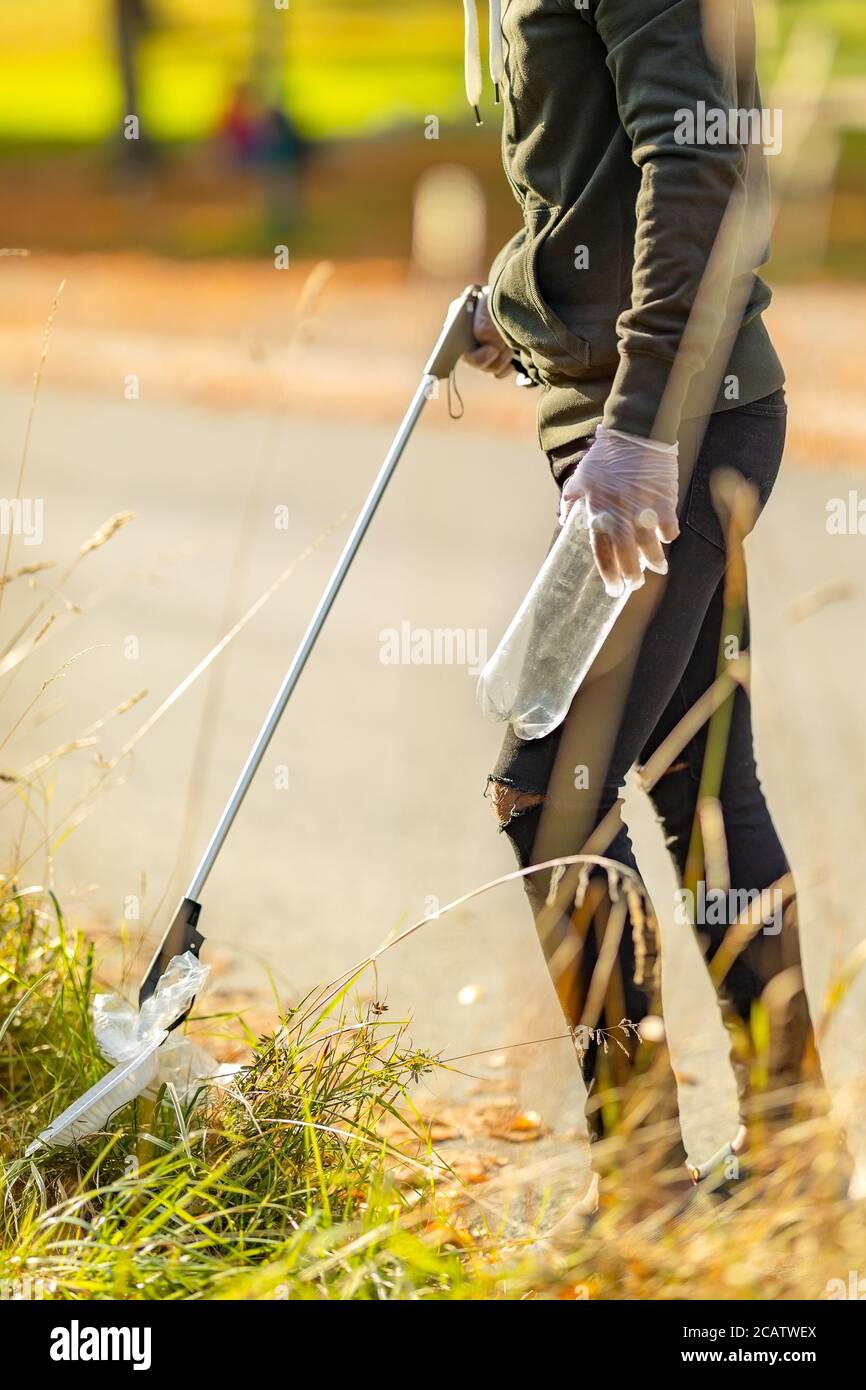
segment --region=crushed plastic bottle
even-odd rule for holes
[[[117,1065],[65,1109],[28,1147],[25,1155],[32,1156],[43,1147],[65,1147],[101,1130],[114,1113],[144,1092],[170,1082],[182,1102],[190,1099],[205,1083],[227,1077],[235,1069],[217,1065],[212,1057],[185,1037],[169,1031],[173,1022],[189,1007],[210,971],[189,951],[172,958],[152,994],[140,1009],[118,994],[98,994],[93,1001],[93,1031],[102,1055]]]
[[[118,994],[99,994],[94,997],[93,1006],[94,1035],[101,1052],[110,1062],[123,1063],[138,1056],[157,1034],[162,1039],[156,1062],[156,1077],[160,1084],[170,1081],[184,1100],[193,1094],[203,1079],[215,1078],[220,1072],[220,1067],[211,1056],[182,1033],[169,1031],[174,1020],[184,1013],[201,990],[211,969],[188,951],[171,959],[154,992],[139,1009]]]
[[[540,738],[556,729],[563,721],[575,695],[627,601],[628,591],[615,598],[608,595],[595,565],[584,508],[576,504],[572,510],[510,626],[480,675],[477,689],[479,705],[487,718],[509,722],[517,735],[526,741]]]

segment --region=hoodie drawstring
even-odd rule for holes
[[[481,125],[480,102],[483,83],[478,20],[475,0],[463,0],[465,25],[465,52],[464,73],[467,98],[474,111],[477,123]],[[494,86],[495,100],[499,102],[500,90],[504,71],[503,48],[501,22],[501,0],[489,0],[489,60],[490,74]]]

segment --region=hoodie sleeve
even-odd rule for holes
[[[619,364],[605,411],[604,424],[633,434],[675,442],[685,399],[694,375],[707,367],[721,339],[740,327],[733,296],[745,204],[746,154],[740,144],[687,143],[683,138],[689,113],[696,119],[701,102],[707,110],[727,111],[738,106],[736,0],[591,0],[585,19],[594,26],[606,50],[620,117],[632,148],[632,159],[641,172],[630,305],[617,323]],[[711,36],[704,28],[712,20]]]

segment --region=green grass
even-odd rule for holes
[[[677,1225],[663,1202],[646,1212],[654,1180],[646,1153],[614,1163],[595,1224],[550,1238],[542,1230],[549,1192],[529,1206],[518,1175],[505,1209],[502,1190],[462,1191],[419,1123],[413,1126],[412,1085],[436,1063],[408,1044],[401,1026],[382,1020],[376,1007],[353,1016],[343,990],[323,991],[289,1014],[277,1034],[258,1040],[246,1066],[227,1091],[203,1091],[183,1104],[168,1090],[119,1110],[103,1132],[73,1147],[24,1156],[27,1144],[46,1122],[105,1070],[90,1028],[93,952],[67,929],[55,899],[35,890],[18,897],[6,883],[0,925],[0,1295],[61,1300],[252,1300],[739,1299],[820,1298],[858,1262],[865,1230],[863,1204],[840,1203],[825,1131],[807,1117],[776,1140],[761,1177],[745,1180],[723,1213],[700,1207]],[[381,1122],[399,1113],[410,1120],[411,1151],[382,1137]]]
[[[182,1100],[169,1086],[116,1112],[103,1131],[73,1147],[26,1153],[33,1138],[106,1070],[90,1025],[98,962],[92,945],[69,927],[53,893],[0,877],[0,1299],[35,1295],[60,1300],[304,1299],[309,1300],[672,1299],[816,1299],[859,1266],[866,1232],[866,1203],[840,1199],[845,1166],[834,1132],[806,1087],[798,1098],[796,1122],[770,1135],[756,1108],[754,1173],[743,1177],[723,1213],[705,1204],[673,1223],[669,1196],[658,1181],[658,1148],[667,1149],[672,1132],[662,1124],[649,1139],[618,1132],[595,1149],[608,1171],[600,1213],[591,1226],[549,1228],[565,1183],[545,1165],[511,1166],[501,1177],[472,1188],[461,1182],[445,1148],[435,1149],[415,1103],[414,1089],[438,1064],[375,1004],[353,1008],[351,995],[364,967],[351,970],[289,1011],[276,1032],[257,1039],[236,1019],[249,1048],[247,1063],[226,1089],[208,1088]],[[866,960],[861,944],[829,988],[817,1026],[822,1037]],[[64,586],[76,564],[120,531],[130,514],[118,513],[86,542],[58,581]],[[17,775],[13,792],[31,812],[41,773]],[[204,1027],[218,1038],[229,1022],[222,1016],[197,1019],[197,1042]],[[641,1076],[642,1102],[653,1107],[651,1067]],[[391,945],[429,924],[425,919],[389,939]],[[43,620],[38,603],[22,631]],[[99,785],[115,764],[102,759]]]
[[[464,113],[462,74],[462,10],[458,0],[377,1],[349,0],[295,0],[280,18],[287,35],[286,81],[290,105],[305,129],[317,137],[366,132],[434,113],[443,118]],[[4,17],[4,41],[0,55],[0,139],[7,141],[88,143],[104,139],[118,126],[120,95],[105,3],[85,0],[44,0]],[[144,45],[141,116],[158,140],[195,140],[211,134],[232,83],[247,73],[254,39],[251,0],[223,0],[203,7],[192,0],[163,0],[157,10],[164,19]]]
[[[305,128],[316,136],[356,134],[412,121],[432,112],[447,120],[466,115],[462,81],[462,6],[454,0],[334,0],[294,0],[280,17],[287,39],[286,78],[290,104]],[[0,141],[89,143],[104,140],[117,126],[120,100],[107,0],[41,0],[35,5],[5,6],[0,66]],[[145,45],[141,113],[158,140],[196,140],[211,133],[232,82],[247,73],[254,43],[253,0],[216,0],[204,7],[192,0],[159,0],[155,8],[160,21]],[[829,26],[839,39],[834,72],[841,76],[866,74],[866,5],[857,0],[795,0],[757,0],[765,68],[772,72],[778,44],[798,20]]]
[[[836,76],[866,75],[866,9],[860,0],[822,0],[818,6],[811,0],[779,0],[778,7],[781,35],[786,38],[794,24],[804,22],[829,28],[836,37],[838,46],[833,71]],[[765,0],[754,0],[760,23],[769,8]]]
[[[295,255],[406,258],[410,249],[410,207],[418,180],[432,162],[464,162],[480,175],[490,217],[490,256],[514,229],[514,202],[498,167],[498,118],[475,130],[463,93],[462,6],[454,0],[292,0],[288,10],[276,13],[265,0],[217,0],[203,8],[196,0],[151,0],[159,20],[143,47],[140,109],[145,130],[153,135],[161,156],[149,173],[149,198],[130,197],[131,184],[117,175],[122,99],[113,47],[109,0],[39,0],[39,4],[5,6],[0,47],[0,149],[9,215],[5,241],[34,249],[105,250],[132,245],[175,256],[259,255],[289,230]],[[250,74],[256,39],[255,15],[273,26],[264,48],[273,52],[273,34],[285,33],[285,100],[307,135],[334,144],[307,172],[301,216],[261,185],[251,194],[249,172],[227,165],[212,137],[234,83]],[[838,197],[821,266],[795,236],[789,250],[783,219],[776,237],[773,275],[784,280],[823,271],[846,277],[862,275],[864,158],[860,131],[846,131],[836,185]],[[762,74],[770,87],[794,24],[827,26],[836,39],[834,77],[866,79],[866,3],[849,0],[757,0]],[[431,113],[442,121],[442,140],[433,144],[420,138],[423,119]]]
[[[374,1010],[351,1019],[341,992],[323,1008],[303,1007],[285,1019],[280,1037],[263,1038],[229,1092],[203,1092],[182,1106],[168,1090],[118,1111],[108,1131],[71,1148],[20,1157],[42,1125],[107,1069],[95,1046],[89,1018],[93,952],[69,935],[56,901],[30,895],[7,900],[0,966],[0,1038],[2,1193],[0,1288],[28,1279],[53,1297],[111,1299],[402,1297],[460,1288],[470,1277],[465,1258],[442,1247],[433,1254],[423,1221],[412,1216],[427,1183],[421,1162],[416,1183],[393,1184],[388,1173],[398,1158],[376,1131],[377,1120],[392,1113],[411,1083],[430,1069],[432,1059],[406,1046],[401,1028],[377,1018]]]

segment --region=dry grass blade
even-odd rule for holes
[[[34,635],[19,647],[12,650],[0,661],[0,677],[8,673],[27,659],[56,621],[56,615],[52,614],[44,622]]]
[[[39,757],[18,772],[7,771],[0,773],[0,781],[12,782],[21,785],[25,785],[69,754],[74,752],[97,747],[100,741],[95,735],[114,719],[134,708],[149,692],[145,689],[136,693],[90,724],[79,737],[67,741]],[[0,805],[0,811],[14,799],[14,795]]]
[[[391,936],[376,950],[348,970],[324,985],[312,995],[305,1005],[301,1017],[305,1021],[316,1013],[324,1013],[344,994],[366,969],[373,967],[382,956],[403,943],[426,926],[439,923],[450,913],[505,884],[519,882],[534,874],[573,866],[582,868],[587,865],[632,878],[637,885],[641,883],[629,868],[599,855],[577,854],[559,857],[529,867],[512,871],[480,885],[438,909],[434,915],[427,915]]]
[[[5,746],[29,713],[40,699],[48,687],[58,680],[64,678],[71,667],[91,652],[102,648],[107,644],[96,644],[74,654],[62,663],[41,685],[37,692],[26,706],[23,712],[0,741],[0,750]]]
[[[51,332],[61,295],[65,286],[65,279],[59,285],[50,310],[46,325],[40,357],[34,374],[32,391],[16,485],[15,500],[20,501],[23,482],[28,456],[36,405],[47,355]],[[0,607],[2,604],[9,569],[13,532],[10,528],[6,543],[0,586]]]
[[[856,585],[849,581],[829,581],[800,596],[789,604],[786,610],[786,615],[792,623],[800,623],[833,604],[851,600],[857,596],[858,590]]]
[[[0,587],[4,587],[10,584],[19,578],[31,576],[53,567],[54,561],[42,561],[22,565],[10,573],[0,576]]]
[[[116,533],[134,519],[134,513],[128,510],[115,513],[86,541],[80,547],[79,556],[83,557],[108,543]]]
[[[123,745],[116,755],[104,763],[95,779],[68,811],[59,820],[54,833],[81,823],[93,798],[104,785],[109,777],[133,751],[152,728],[181,698],[287,581],[299,566],[319,548],[350,514],[345,510],[301,552],[246,611],[234,625],[165,699]],[[43,838],[17,866],[19,870],[47,845],[47,838]],[[4,668],[0,662],[0,675]]]
[[[316,264],[307,277],[302,288],[297,307],[291,343],[308,343],[314,335],[315,317],[317,313],[326,287],[335,274],[336,268],[333,262],[324,261]]]
[[[729,662],[727,668],[692,707],[638,772],[637,780],[642,789],[649,791],[712,715],[729,697],[738,684],[747,687],[749,675],[749,657],[744,653],[739,659]]]
[[[134,513],[124,510],[113,515],[87,540],[82,544],[77,555],[62,573],[54,586],[55,592],[59,591],[69,578],[83,558],[104,546],[116,534],[134,518]],[[25,659],[20,653],[14,650],[15,646],[23,637],[29,627],[47,607],[50,597],[46,597],[30,613],[7,644],[0,655],[4,658],[0,667],[0,675],[4,674]]]

